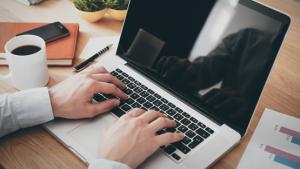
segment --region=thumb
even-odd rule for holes
[[[114,107],[119,106],[120,102],[120,100],[116,99],[109,99],[95,104],[91,104],[90,107],[92,111],[92,114],[95,116],[99,114],[107,112],[114,108]]]

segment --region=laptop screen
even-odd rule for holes
[[[277,54],[290,21],[286,16],[250,0],[209,0],[205,1],[195,0],[180,1],[176,0],[131,0],[119,43],[117,54],[125,59],[132,65],[163,86],[172,91],[203,113],[234,128],[244,134]]]

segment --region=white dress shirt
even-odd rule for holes
[[[41,88],[25,90],[11,94],[0,94],[0,137],[1,137],[9,133],[17,130],[21,128],[24,128],[44,123],[54,119],[48,89],[45,87]],[[107,160],[103,159],[97,159],[89,164],[89,169],[131,169],[128,165],[114,161]]]

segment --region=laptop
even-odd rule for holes
[[[176,0],[154,0],[150,1],[138,0],[131,0],[118,45],[116,55],[100,57],[98,62],[109,70],[111,74],[124,82],[128,87],[124,92],[129,96],[128,100],[122,101],[121,105],[105,115],[101,115],[92,119],[76,120],[57,119],[44,125],[50,133],[87,164],[92,160],[96,158],[98,145],[101,144],[101,133],[120,117],[133,108],[154,109],[162,112],[177,122],[177,127],[160,130],[157,134],[179,131],[186,135],[182,141],[161,147],[158,151],[144,162],[139,168],[151,168],[162,169],[166,168],[183,169],[207,168],[238,144],[246,132],[265,84],[290,23],[290,18],[285,14],[252,0],[209,0],[205,1],[193,0],[182,1]],[[93,98],[95,102],[111,98],[115,96],[98,93]]]

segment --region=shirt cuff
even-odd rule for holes
[[[13,115],[20,128],[23,128],[32,126],[44,123],[54,119],[53,113],[52,110],[48,88],[44,87],[42,88],[37,88],[33,89],[25,90],[12,94],[11,98],[12,98]]]
[[[89,169],[131,169],[128,165],[115,161],[103,159],[95,159],[97,160],[93,160],[90,164],[88,168]]]

